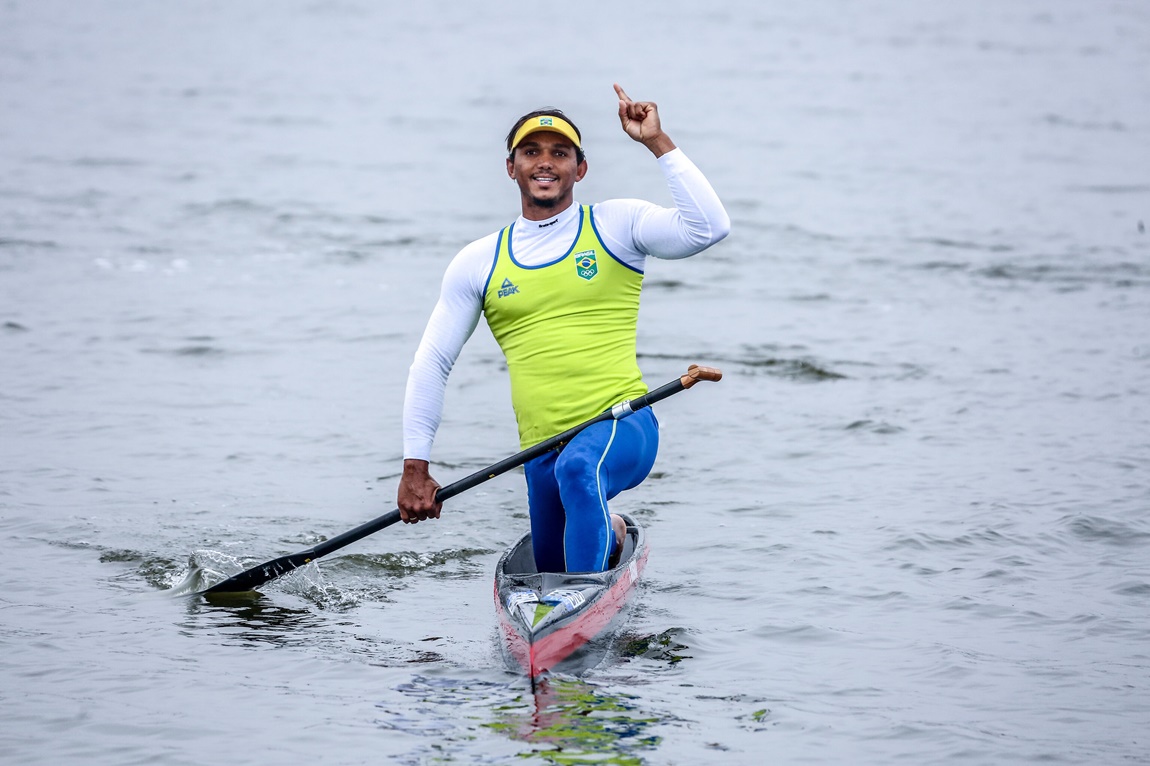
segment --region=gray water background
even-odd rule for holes
[[[592,3],[573,8],[320,0],[170,3],[0,1],[0,758],[12,764],[510,763],[1150,763],[1150,497],[1150,4],[1133,1]],[[577,198],[639,197],[670,204],[654,160],[618,130],[612,81],[659,105],[667,130],[707,174],[733,214],[732,237],[697,259],[650,264],[640,325],[641,366],[652,386],[674,378],[692,361],[723,367],[726,377],[659,406],[664,444],[652,479],[617,502],[648,525],[653,552],[636,607],[608,661],[582,679],[559,679],[537,697],[500,660],[489,583],[497,555],[526,528],[520,475],[505,476],[452,501],[439,523],[389,529],[269,588],[259,602],[220,606],[165,593],[191,572],[254,564],[343,531],[394,507],[404,375],[451,255],[517,215],[517,192],[504,175],[501,139],[516,115],[545,104],[563,106],[583,128],[592,168]],[[434,458],[437,477],[447,482],[515,452],[516,440],[500,353],[482,327],[456,366]]]

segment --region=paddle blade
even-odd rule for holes
[[[198,595],[208,595],[224,593],[235,593],[251,591],[268,582],[309,563],[315,559],[314,551],[309,550],[296,553],[269,561],[233,576],[203,591]]]

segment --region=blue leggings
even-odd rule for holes
[[[535,563],[539,571],[563,572],[604,571],[615,544],[606,502],[621,492],[636,486],[646,478],[654,463],[658,447],[658,422],[649,406],[619,420],[603,421],[585,429],[561,450],[553,450],[527,463],[525,467]]]

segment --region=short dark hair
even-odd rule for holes
[[[506,145],[509,157],[513,159],[514,153],[512,142],[519,128],[530,119],[538,117],[549,116],[561,118],[570,124],[582,142],[581,132],[577,126],[562,110],[555,108],[546,108],[529,112],[518,119],[512,127],[506,138]],[[578,163],[585,161],[585,153],[581,146],[576,148],[576,158]]]

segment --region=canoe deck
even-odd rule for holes
[[[630,517],[623,515],[627,528],[623,553],[617,566],[603,572],[569,573],[538,572],[535,567],[530,534],[525,535],[502,556],[496,568],[494,595],[503,639],[504,652],[510,662],[534,678],[553,669],[576,673],[600,662],[610,637],[646,564],[647,550],[644,531]]]

